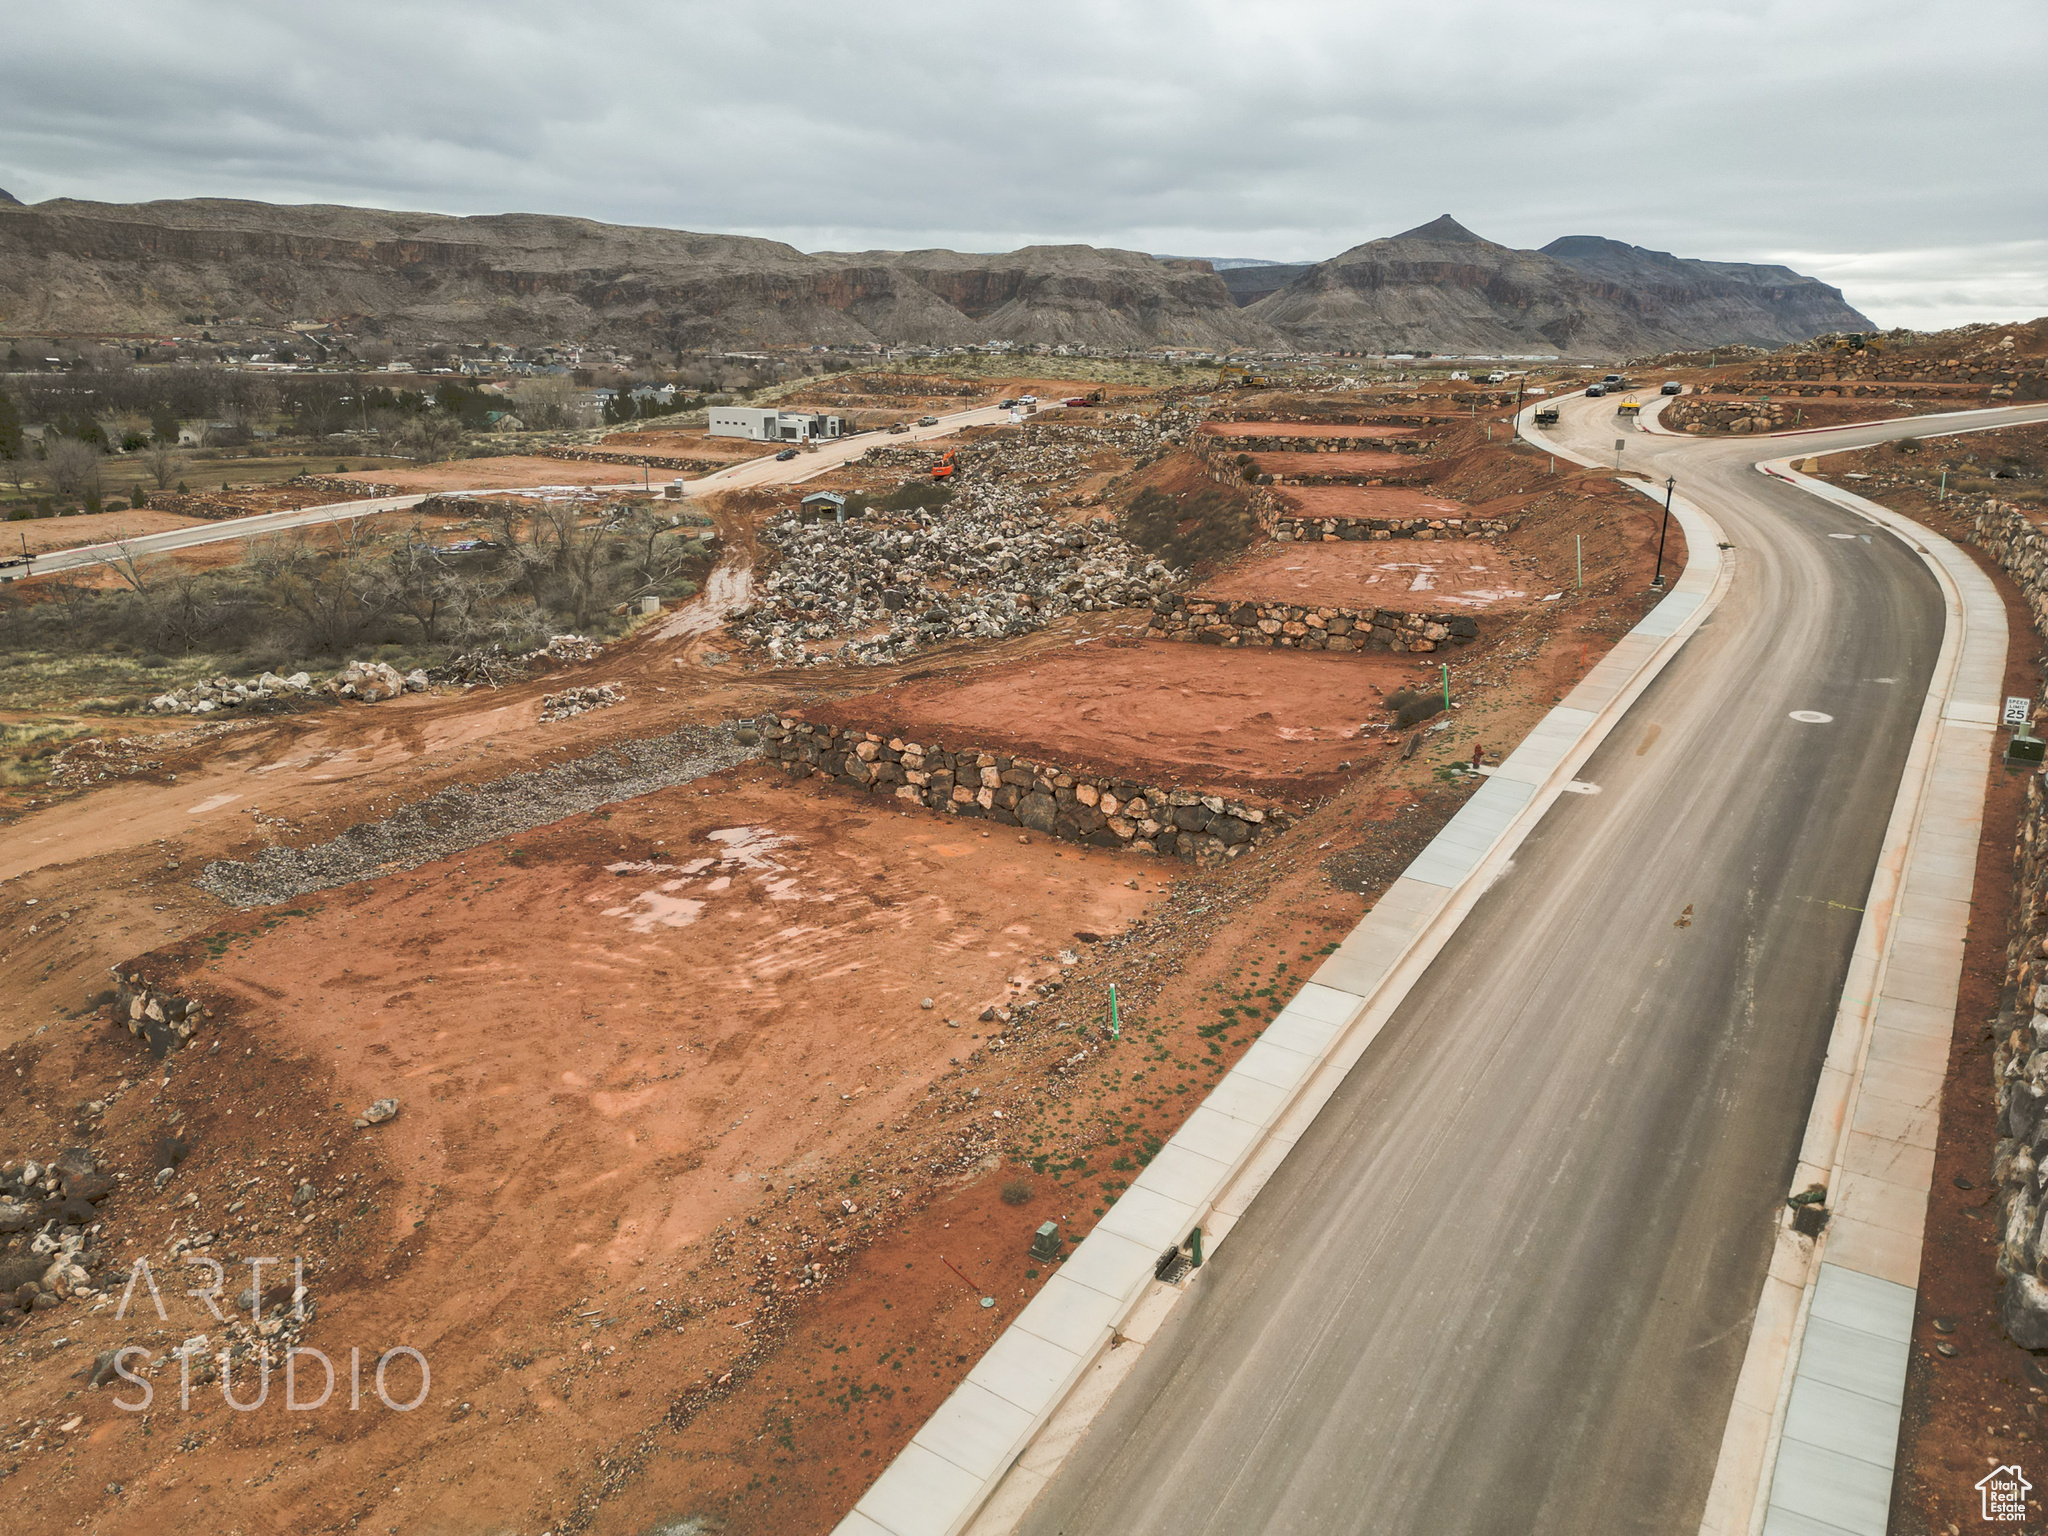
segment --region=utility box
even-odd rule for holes
[[[1057,1224],[1049,1220],[1037,1228],[1030,1247],[1030,1257],[1045,1262],[1057,1260],[1060,1256],[1063,1245]]]
[[[651,616],[661,612],[661,599],[654,595],[645,595],[640,600],[640,610],[643,615]]]
[[[2004,756],[2005,763],[2009,765],[2020,764],[2041,764],[2044,760],[2044,749],[2048,749],[2048,741],[2017,735],[2009,739]]]

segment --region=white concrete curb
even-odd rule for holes
[[[1012,1476],[975,1534],[1009,1528],[1028,1506],[1181,1292],[1152,1279],[1157,1260],[1200,1225],[1210,1248],[1220,1244],[1464,918],[1589,755],[1719,601],[1730,579],[1719,528],[1706,513],[1681,499],[1672,508],[1686,535],[1688,562],[1669,595],[1623,638],[1497,768],[1273,1021],[836,1528],[844,1536],[956,1536]],[[1113,1340],[1121,1344],[1113,1371],[1090,1373]],[[1032,1443],[1071,1400],[1043,1447]],[[1580,464],[1597,464],[1546,443],[1538,446]]]
[[[1832,1215],[1817,1241],[1798,1237],[1783,1212],[1700,1529],[1703,1536],[1806,1536],[1885,1532],[1943,1082],[1967,932],[1988,762],[1999,715],[2007,637],[2004,605],[1990,579],[1952,543],[1880,506],[1791,470],[1785,458],[1756,467],[1889,530],[1919,552],[1942,589],[1947,613],[1944,634],[1870,890],[1790,1193],[1823,1186]]]

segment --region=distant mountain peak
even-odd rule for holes
[[[4,189],[0,189],[0,205],[25,206],[20,200]]]
[[[1491,243],[1464,227],[1448,213],[1428,223],[1398,234],[1392,239],[1447,243],[1486,244]]]

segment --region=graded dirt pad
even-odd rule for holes
[[[1255,453],[1251,455],[1259,471],[1283,480],[1289,477],[1347,475],[1372,476],[1418,472],[1422,462],[1413,455],[1373,451],[1334,451],[1330,452],[1287,452]]]
[[[28,520],[0,525],[0,558],[21,552],[24,539],[29,552],[62,550],[196,526],[206,520],[146,509]]]
[[[626,484],[641,484],[644,473],[637,467],[541,457],[511,456],[507,457],[453,460],[431,465],[381,468],[370,474],[334,476],[336,480],[353,480],[397,487],[399,494],[437,491]]]
[[[306,1339],[346,1366],[348,1349],[410,1345],[431,1363],[434,1397],[418,1418],[337,1400],[318,1412],[286,1413],[277,1381],[266,1410],[236,1415],[196,1388],[197,1418],[175,1411],[175,1373],[158,1384],[174,1433],[116,1410],[111,1391],[65,1405],[86,1416],[61,1470],[51,1456],[9,1487],[15,1528],[61,1529],[90,1501],[131,1529],[328,1529],[370,1512],[418,1529],[542,1528],[686,1391],[734,1370],[796,1290],[802,1259],[833,1266],[853,1225],[893,1224],[906,1188],[973,1168],[977,1157],[906,1146],[903,1179],[816,1181],[852,1148],[927,1106],[927,1088],[995,1033],[976,1014],[1059,967],[1077,932],[1113,937],[1157,897],[1130,887],[1133,860],[865,806],[741,772],[503,841],[490,849],[228,924],[142,962],[153,977],[213,998],[223,1053],[175,1062],[170,1088],[117,1103],[97,1143],[127,1149],[158,1105],[179,1107],[196,1160],[168,1194],[124,1197],[124,1231],[158,1256],[180,1191],[195,1193],[220,1255],[299,1252],[319,1314]],[[226,1207],[269,1148],[308,1172],[324,1143],[373,1168],[370,1187],[342,1196],[323,1162],[310,1224],[277,1231],[268,1199],[239,1220]],[[777,1232],[784,1268],[756,1291],[696,1269],[773,1199],[804,1233]],[[38,1414],[64,1400],[73,1363],[39,1319],[3,1372],[12,1413]],[[73,1353],[206,1331],[188,1304],[157,1339],[154,1316],[64,1315]],[[888,1288],[921,1317],[960,1285],[935,1258]],[[400,1100],[400,1117],[373,1131],[350,1130],[352,1115],[381,1096]],[[306,1433],[331,1454],[301,1457]]]
[[[1356,519],[1361,518],[1461,518],[1471,515],[1471,509],[1463,503],[1431,492],[1406,486],[1285,487],[1279,491],[1280,497],[1307,517]]]
[[[1390,653],[1346,654],[1212,648],[1147,641],[1134,646],[1091,646],[966,675],[908,682],[880,693],[808,709],[803,716],[955,748],[975,746],[1163,784],[1300,799],[1332,788],[1340,763],[1361,757],[1360,724],[1382,715],[1381,692],[1407,685],[1416,672],[1413,660]]]
[[[704,429],[649,430],[621,432],[602,438],[590,451],[626,455],[646,455],[724,460],[736,463],[753,460],[778,451],[782,445],[726,436],[712,436]]]
[[[1200,430],[1211,435],[1236,438],[1254,438],[1279,436],[1307,438],[1375,438],[1396,439],[1414,436],[1414,428],[1397,424],[1355,424],[1271,421],[1207,422]]]
[[[1452,609],[1480,613],[1527,605],[1543,595],[1529,590],[1530,575],[1516,551],[1499,540],[1295,542],[1260,546],[1219,578],[1203,585],[1203,597],[1432,613]]]
[[[1475,515],[1473,509],[1465,504],[1410,487],[1338,486],[1286,486],[1279,491],[1280,498],[1303,518],[1334,518],[1345,519],[1399,517],[1464,518]],[[1403,460],[1412,468],[1414,460]]]

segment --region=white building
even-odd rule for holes
[[[755,441],[776,441],[797,442],[820,438],[836,438],[843,434],[842,417],[782,411],[776,409],[726,406],[709,408],[707,435],[739,437]]]

